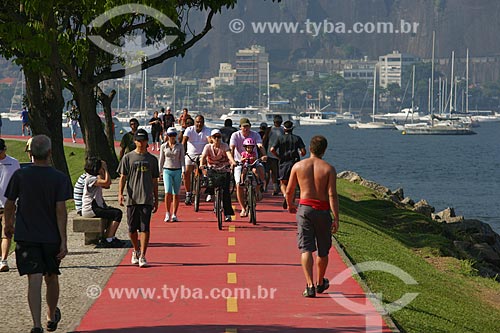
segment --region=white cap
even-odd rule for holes
[[[166,110],[171,110],[171,107],[167,107]]]
[[[167,130],[167,135],[172,134],[177,134],[176,128],[174,127],[169,127]]]
[[[211,136],[213,136],[217,134],[221,134],[220,130],[218,129],[213,129],[211,132]]]

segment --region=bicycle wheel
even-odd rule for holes
[[[194,200],[194,211],[197,212],[199,211],[200,197],[200,178],[199,174],[194,176],[194,183],[192,184]]]
[[[215,209],[217,217],[218,225],[218,229],[222,231],[223,213],[222,195],[222,191],[220,187],[215,188]]]
[[[256,223],[256,197],[255,188],[251,186],[248,190],[248,195],[247,199],[249,212],[249,222],[255,225]]]

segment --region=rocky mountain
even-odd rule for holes
[[[484,79],[493,80],[499,78],[500,56],[500,19],[500,2],[496,0],[283,0],[280,4],[262,0],[240,0],[234,9],[224,11],[215,18],[212,31],[181,60],[177,59],[178,69],[216,72],[219,62],[234,62],[236,50],[255,44],[264,45],[270,54],[270,60],[274,69],[294,69],[299,58],[360,58],[364,56],[374,59],[393,50],[414,54],[422,58],[430,58],[432,47],[432,32],[436,30],[436,58],[448,59],[453,49],[458,57],[465,57],[466,48],[470,49],[471,57],[492,57],[486,60],[476,60],[479,64],[475,70],[483,72]],[[347,33],[357,22],[365,24],[364,28],[372,28],[381,22],[392,22],[394,29],[400,33],[365,32],[359,33]],[[267,27],[266,32],[255,32],[256,23],[261,25],[265,22],[274,23],[275,28],[281,23],[281,33],[271,33]],[[401,33],[401,28],[410,28],[400,26],[403,19],[407,24],[416,25],[416,30],[409,33]],[[245,23],[244,30],[239,33],[231,32],[239,26],[235,22]],[[284,22],[290,28],[297,28],[295,33],[285,33]],[[332,23],[337,27],[336,32],[331,32]],[[345,25],[345,32],[340,28]]]

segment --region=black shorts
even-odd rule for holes
[[[92,204],[92,210],[94,213],[96,217],[104,218],[107,219],[111,219],[112,221],[121,222],[123,213],[121,210],[113,207],[107,206],[109,207],[103,208],[98,206],[95,200],[93,200],[91,206]]]
[[[294,161],[287,161],[285,162],[280,162],[279,165],[279,180],[289,180],[290,174],[291,174],[291,170],[293,166],[296,162]]]
[[[268,170],[272,172],[275,175],[273,176],[278,176],[279,174],[279,160],[275,158],[268,158],[266,163],[267,163]]]
[[[17,267],[20,275],[33,274],[40,273],[44,275],[57,274],[57,275],[61,274],[59,270],[60,262],[56,257],[60,250],[60,244],[52,243],[37,243],[33,242],[17,241],[15,250]]]
[[[296,216],[298,228],[298,248],[303,252],[313,252],[318,250],[318,256],[323,258],[327,256],[332,245],[331,227],[333,222],[330,210],[317,210],[309,206],[303,205],[299,205]]]
[[[132,205],[127,207],[127,213],[129,232],[133,233],[138,231],[141,232],[150,232],[150,223],[152,212],[153,207],[150,205]]]

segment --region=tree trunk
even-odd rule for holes
[[[97,97],[102,105],[104,110],[105,122],[105,133],[107,137],[108,146],[110,147],[110,150],[114,151],[115,126],[114,126],[112,118],[112,110],[111,105],[114,98],[116,94],[116,90],[112,90],[110,94],[106,95],[98,85],[97,90]]]
[[[100,118],[96,112],[96,98],[93,86],[86,84],[78,84],[74,86],[75,93],[75,97],[77,101],[80,112],[80,123],[82,128],[83,138],[86,145],[86,157],[98,157],[106,161],[108,166],[108,170],[112,178],[116,178],[118,175],[117,171],[118,161],[114,148],[110,149],[109,144],[102,144],[108,140],[105,134],[104,135],[103,125]]]
[[[26,84],[26,92],[28,100],[28,104],[30,123],[33,135],[45,134],[51,139],[52,145],[52,162],[54,167],[63,172],[69,176],[69,172],[66,159],[64,153],[62,123],[62,111],[64,107],[64,103],[61,72],[54,69],[51,74],[41,74],[28,70],[24,69]]]

